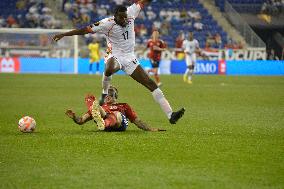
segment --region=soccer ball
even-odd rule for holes
[[[36,126],[36,122],[32,117],[28,116],[25,116],[23,117],[19,120],[18,127],[21,132],[27,132],[29,133],[34,131]]]

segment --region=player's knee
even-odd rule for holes
[[[150,79],[147,81],[147,85],[148,87],[147,88],[152,92],[159,87],[157,85],[152,79]]]

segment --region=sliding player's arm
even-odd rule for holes
[[[138,117],[134,110],[126,103],[124,104],[125,112],[125,116],[133,123],[139,128],[146,131],[167,131],[163,129],[152,128],[146,123],[140,119]]]
[[[152,128],[146,123],[137,117],[133,122],[137,127],[145,131],[154,131],[152,132],[161,131],[167,131],[163,129],[153,128]]]
[[[81,125],[91,120],[92,120],[92,118],[90,114],[88,113],[83,114],[81,117],[77,116],[76,116],[75,112],[71,111],[73,110],[67,109],[69,110],[66,110],[65,114],[70,118],[77,124]]]

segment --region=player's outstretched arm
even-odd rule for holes
[[[149,4],[153,1],[151,0],[138,0],[137,2],[138,4],[142,4],[144,6]]]
[[[75,29],[68,32],[58,34],[53,36],[53,40],[56,41],[57,41],[66,36],[80,35],[84,35],[89,33],[89,31],[87,27],[80,29]]]
[[[144,122],[137,117],[133,122],[137,127],[143,130],[148,131],[154,131],[152,132],[159,131],[166,131],[165,129],[151,128],[150,128],[148,124]]]
[[[138,3],[145,3],[143,4],[147,3],[145,4],[150,3],[153,1],[151,0],[138,0]]]
[[[87,122],[88,121],[92,120],[92,117],[87,113],[85,113],[82,117],[76,116],[76,115],[71,109],[67,109],[69,110],[66,110],[65,114],[70,118],[77,124],[81,125]]]

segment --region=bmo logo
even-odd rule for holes
[[[195,73],[198,74],[217,74],[218,72],[218,65],[217,61],[199,61],[195,66]]]
[[[0,58],[0,72],[5,73],[17,73],[19,72],[20,64],[18,58]]]

